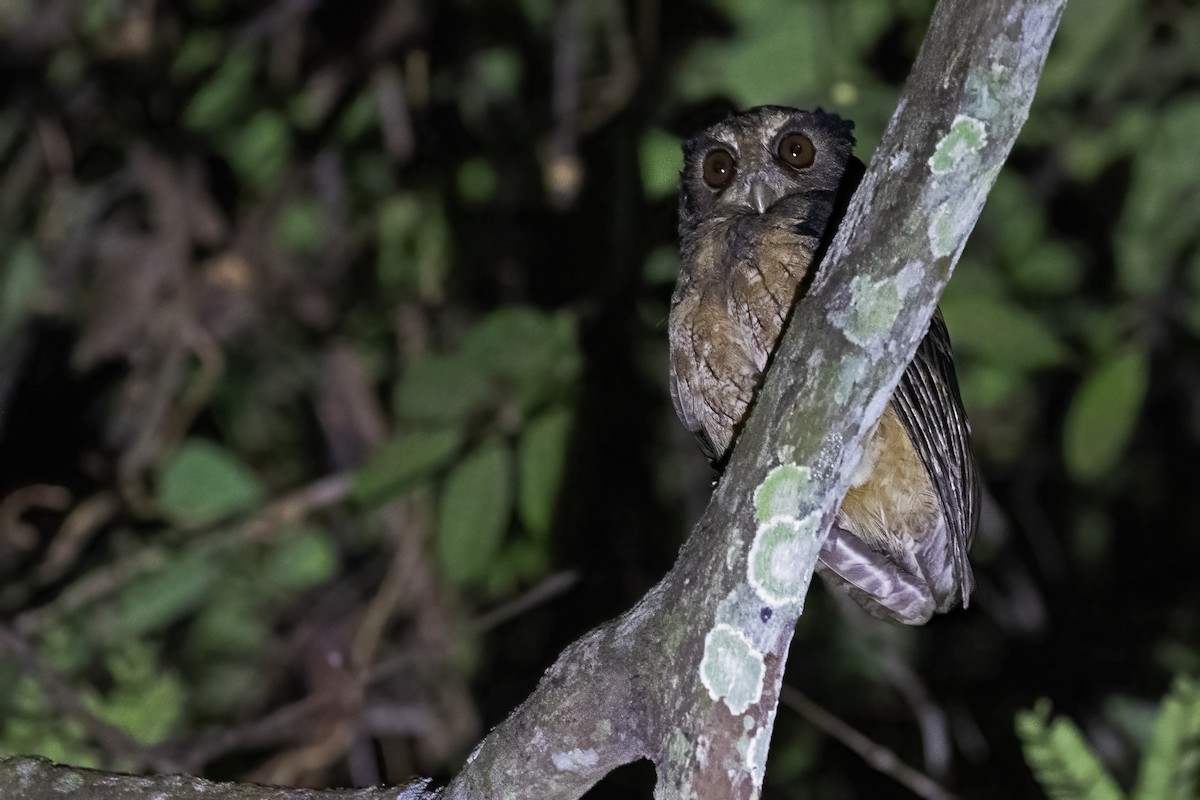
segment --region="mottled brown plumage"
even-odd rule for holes
[[[851,125],[832,114],[763,106],[727,119],[685,142],[680,199],[681,268],[669,318],[671,392],[676,411],[714,465],[722,464],[736,437],[795,302],[807,283],[862,168],[852,157]],[[968,600],[973,583],[966,551],[977,519],[977,481],[945,327],[937,315],[866,446],[863,460],[823,549],[817,571],[846,590],[874,615],[915,625]]]

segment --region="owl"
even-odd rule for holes
[[[764,106],[730,117],[686,141],[679,202],[680,269],[669,316],[670,386],[674,409],[715,467],[722,466],[745,418],[795,302],[806,290],[864,168],[853,156],[852,124],[826,112]],[[817,571],[877,617],[907,624],[924,624],[935,613],[968,603],[974,580],[966,553],[977,522],[978,482],[948,336],[941,315],[937,314],[864,448],[864,454],[820,554]],[[802,308],[792,324],[805,325]]]

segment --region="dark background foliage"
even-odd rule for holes
[[[867,159],[891,112],[932,8],[927,0],[700,2],[321,0],[14,0],[0,5],[0,668],[0,752],[38,753],[75,764],[329,786],[451,774],[479,736],[527,693],[564,644],[633,603],[664,571],[706,501],[712,476],[667,401],[664,323],[675,270],[674,205],[680,138],[735,108],[768,102],[829,108],[857,121],[858,153]],[[967,798],[1035,795],[1013,728],[1014,714],[1043,696],[1076,719],[1122,782],[1130,782],[1158,700],[1174,675],[1200,672],[1196,464],[1200,405],[1200,149],[1200,9],[1184,0],[1077,0],[1069,6],[1028,125],[997,185],[943,301],[989,495],[973,555],[980,587],[970,609],[911,631],[873,622],[817,587],[799,627],[786,682]],[[790,709],[782,708],[768,768],[766,798],[902,796],[904,791]],[[649,796],[650,768],[631,766],[588,796]]]

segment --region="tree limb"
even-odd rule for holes
[[[672,570],[629,613],[594,630],[566,649],[527,700],[485,738],[450,784],[438,793],[399,795],[457,800],[555,800],[578,797],[616,766],[644,757],[657,766],[656,800],[756,798],[760,791],[785,661],[818,553],[869,434],[925,332],[942,290],[1025,118],[1065,0],[941,0],[891,123],[808,295],[802,300],[786,333],[724,477]],[[246,794],[244,786],[206,794],[206,797],[383,797],[376,794]],[[0,762],[0,793],[22,769],[50,770],[43,761]],[[129,793],[88,793],[93,798],[143,797],[131,788],[157,779],[131,779]]]

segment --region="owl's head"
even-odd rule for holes
[[[691,227],[704,219],[765,213],[780,200],[791,195],[814,189],[837,190],[855,142],[852,133],[853,123],[821,110],[807,111],[778,106],[763,106],[729,117],[684,142],[684,167],[681,175],[680,218],[681,228]]]

